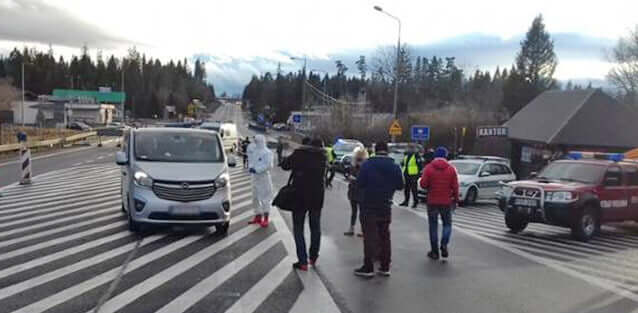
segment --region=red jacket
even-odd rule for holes
[[[459,188],[457,174],[456,170],[443,158],[437,158],[429,163],[423,172],[420,183],[421,187],[428,190],[427,205],[444,206],[450,206],[454,203],[458,202],[459,198]]]

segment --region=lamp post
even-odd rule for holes
[[[395,84],[394,88],[393,111],[393,115],[395,120],[399,119],[398,118],[398,110],[397,106],[398,98],[398,90],[400,70],[400,65],[401,29],[401,22],[399,18],[385,11],[379,6],[374,6],[374,10],[381,12],[397,21],[398,25],[398,31],[397,50],[396,65]],[[395,142],[395,136],[392,136],[392,142]]]
[[[302,92],[302,108],[306,109],[305,108],[305,99],[306,79],[305,74],[306,76],[307,57],[304,56],[303,58],[304,63],[303,68],[303,73]],[[292,60],[298,61],[296,60],[302,60],[301,58],[295,57],[290,57],[291,61]]]

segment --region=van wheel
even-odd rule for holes
[[[600,232],[600,221],[599,216],[596,209],[591,206],[592,205],[587,205],[576,217],[574,221],[571,229],[573,237],[578,240],[586,242],[590,240],[592,237]]]
[[[228,233],[230,225],[230,222],[226,222],[226,223],[216,225],[214,235],[217,236],[226,236]]]
[[[515,234],[519,233],[525,229],[527,227],[528,223],[527,219],[523,216],[517,213],[513,212],[509,211],[511,212],[506,212],[505,217],[505,221],[506,225],[510,230],[510,232]]]

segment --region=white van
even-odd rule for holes
[[[227,151],[234,152],[238,150],[238,145],[239,136],[236,124],[232,123],[222,123],[220,126],[219,133],[222,138],[223,142],[224,149]]]

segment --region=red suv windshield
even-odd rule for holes
[[[607,166],[601,165],[584,163],[570,162],[554,162],[545,167],[537,177],[541,179],[571,181],[589,184],[595,184],[599,182]]]

